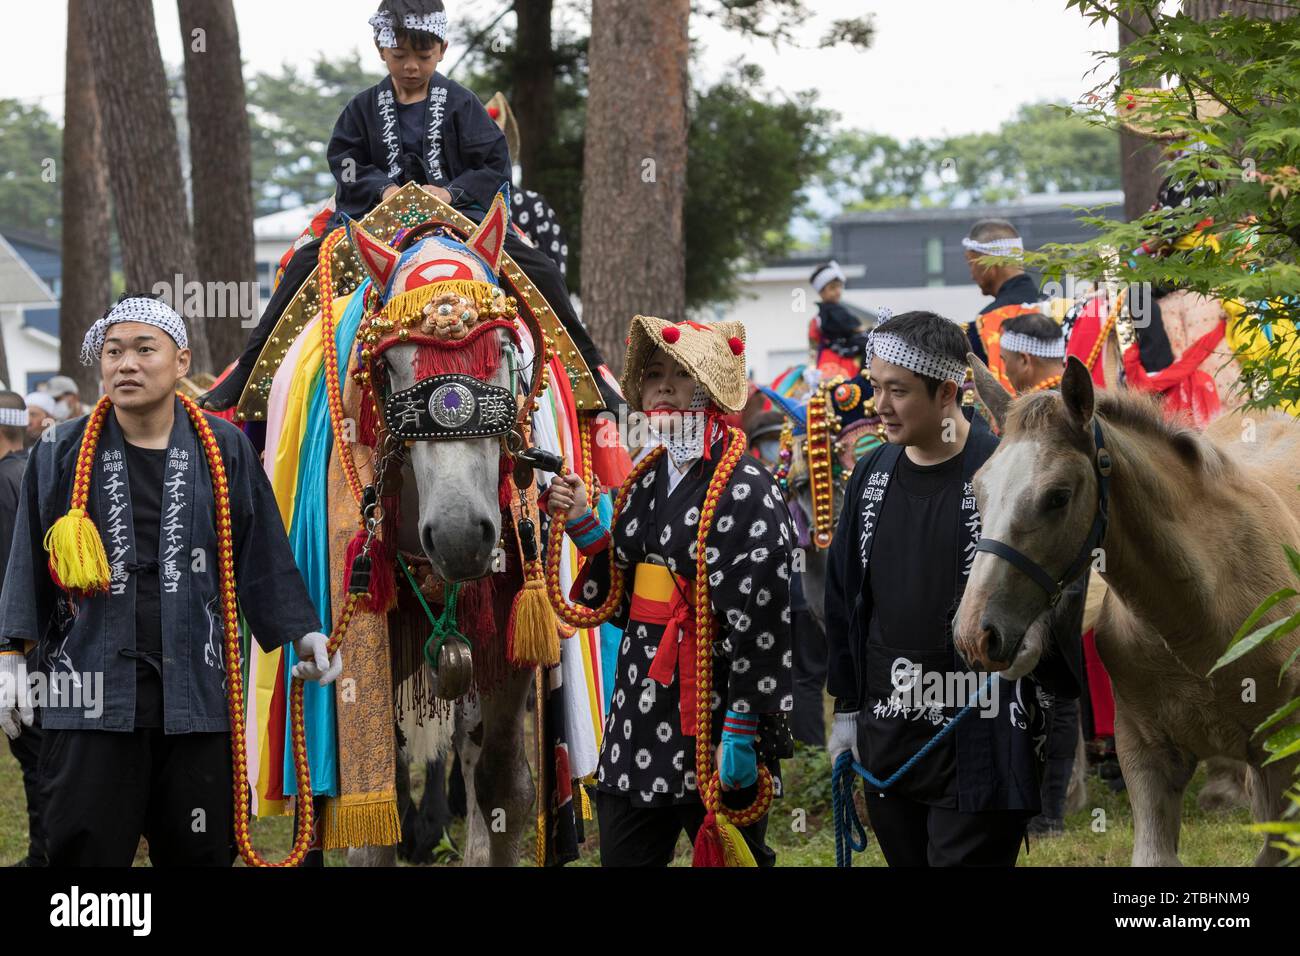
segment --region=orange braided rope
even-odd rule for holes
[[[571,626],[582,628],[596,627],[608,621],[617,610],[623,596],[624,572],[610,556],[610,589],[605,601],[596,609],[568,603],[560,584],[560,560],[563,547],[564,523],[562,518],[552,517],[547,546],[545,568],[548,595],[558,617]],[[627,495],[636,482],[655,466],[664,453],[664,447],[660,446],[649,453],[633,468],[624,481],[615,499],[611,524],[616,523],[625,503]]]
[[[346,235],[346,227],[339,227],[326,238],[320,248],[318,262],[318,286],[320,290],[321,320],[321,337],[324,361],[326,393],[335,444],[342,469],[358,504],[363,500],[364,490],[351,451],[344,442],[344,414],[333,309],[332,253],[335,247]]]
[[[1123,289],[1118,292],[1115,299],[1115,303],[1109,314],[1107,319],[1100,329],[1097,338],[1093,344],[1085,364],[1088,369],[1092,370],[1097,359],[1108,338],[1115,326],[1126,297],[1127,289]]]
[[[1055,389],[1060,385],[1063,378],[1063,374],[1056,374],[1041,381],[1019,394],[1029,394],[1047,390]]]
[[[289,855],[281,862],[269,862],[253,848],[249,828],[250,814],[250,785],[246,774],[247,756],[243,667],[233,555],[233,536],[227,475],[216,438],[206,417],[195,402],[183,394],[177,393],[195,428],[207,460],[214,493],[218,539],[218,571],[225,645],[225,658],[231,739],[235,838],[241,856],[247,865],[255,867],[288,867],[300,865],[311,846],[314,826],[314,811],[303,712],[303,681],[297,677],[292,679],[289,702],[291,741],[297,786],[297,820],[294,843]],[[328,653],[332,656],[344,637],[360,595],[351,594],[329,640]]]
[[[758,822],[769,810],[774,794],[773,782],[769,769],[760,762],[757,795],[749,807],[739,810],[724,808],[721,803],[720,778],[716,771],[712,735],[713,645],[716,623],[710,604],[706,538],[712,527],[717,506],[735,468],[749,445],[744,432],[734,427],[728,427],[726,448],[710,482],[701,510],[697,540],[695,588],[697,726],[696,731],[696,766],[697,786],[706,810],[724,814],[729,821],[740,828]]]

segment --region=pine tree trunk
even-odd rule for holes
[[[76,380],[84,400],[89,403],[99,391],[100,379],[98,368],[80,365],[80,347],[86,331],[110,304],[110,197],[99,108],[89,44],[80,39],[73,39],[71,30],[66,52],[62,182],[62,289],[60,307],[60,371]],[[68,23],[85,23],[86,9],[94,0],[68,0]]]
[[[1162,158],[1162,148],[1160,142],[1120,127],[1119,146],[1121,154],[1121,182],[1124,195],[1124,218],[1130,221],[1139,217],[1154,204],[1163,175],[1158,165]],[[1123,24],[1119,24],[1119,45],[1121,49],[1142,34],[1131,31]],[[1144,33],[1148,25],[1143,17],[1136,16],[1132,24]],[[1121,59],[1121,73],[1128,63]]]
[[[1193,19],[1203,22],[1217,17],[1225,13],[1242,16],[1279,21],[1293,16],[1296,11],[1280,5],[1276,0],[1269,2],[1253,2],[1253,0],[1183,0],[1182,11]]]
[[[185,284],[197,281],[194,248],[188,218],[175,124],[168,105],[168,92],[150,0],[116,0],[87,3],[84,12],[104,133],[105,152],[127,287],[131,291],[151,292],[158,283],[166,286],[166,299],[186,318],[195,371],[212,370],[203,323],[194,320],[185,304]]]
[[[238,357],[249,331],[242,323],[254,321],[260,314],[254,246],[250,135],[241,62],[238,27],[232,0],[178,0],[184,63],[190,145],[193,230],[198,276],[207,283],[220,283],[239,293],[213,297],[214,314],[205,317],[204,324],[215,372]]]
[[[511,159],[523,169],[522,181],[524,185],[535,188],[535,177],[545,168],[544,158],[555,129],[555,71],[552,43],[551,21],[553,0],[516,0],[517,31],[516,36],[517,51],[513,61],[513,109],[519,126],[520,138],[520,155]]]
[[[622,370],[627,327],[635,314],[642,313],[679,321],[685,318],[685,243],[683,213],[686,182],[688,111],[689,0],[666,0],[652,5],[640,0],[593,0],[589,61],[588,109],[584,157],[582,234],[583,258],[581,286],[584,320],[612,368]]]

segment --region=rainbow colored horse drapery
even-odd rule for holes
[[[299,334],[275,377],[268,403],[266,467],[298,566],[328,635],[332,623],[330,557],[328,552],[326,474],[333,439],[326,401],[319,319],[314,320]],[[258,654],[251,660],[249,685],[255,689],[254,706],[249,708],[249,722],[257,721],[257,728],[250,728],[249,770],[261,813],[283,811],[283,800],[296,792],[290,752],[286,749],[288,673],[297,659],[292,646],[276,652]],[[338,796],[338,773],[335,690],[309,683],[304,686],[304,710],[313,792],[316,796]],[[362,294],[335,300],[336,342],[344,368],[362,314]]]

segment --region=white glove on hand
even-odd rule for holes
[[[16,739],[24,726],[31,727],[34,720],[34,711],[31,705],[25,659],[23,653],[0,653],[0,728],[10,740]]]
[[[843,752],[851,752],[854,761],[861,763],[858,750],[858,711],[845,713],[835,713],[828,748],[832,767],[836,762]]]
[[[340,676],[343,668],[340,650],[336,650],[332,658],[328,657],[328,647],[329,639],[322,633],[312,632],[295,642],[294,647],[300,661],[292,668],[291,675],[305,681],[316,680],[322,687],[331,684]]]

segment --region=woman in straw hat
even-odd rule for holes
[[[788,511],[768,472],[746,454],[743,432],[723,426],[722,416],[739,411],[747,400],[743,326],[736,321],[705,325],[638,316],[632,322],[622,387],[631,404],[647,418],[651,449],[632,472],[619,495],[611,533],[588,511],[588,490],[575,474],[553,479],[548,507],[588,559],[571,593],[589,608],[604,605],[624,632],[597,773],[597,805],[602,865],[667,865],[682,830],[696,841],[696,862],[773,863],[776,855],[764,845],[767,803],[780,786],[773,773],[777,757],[790,753],[785,714],[793,709],[789,594],[792,533]],[[712,644],[710,672],[698,672],[696,635]],[[712,740],[697,750],[695,737]]]

